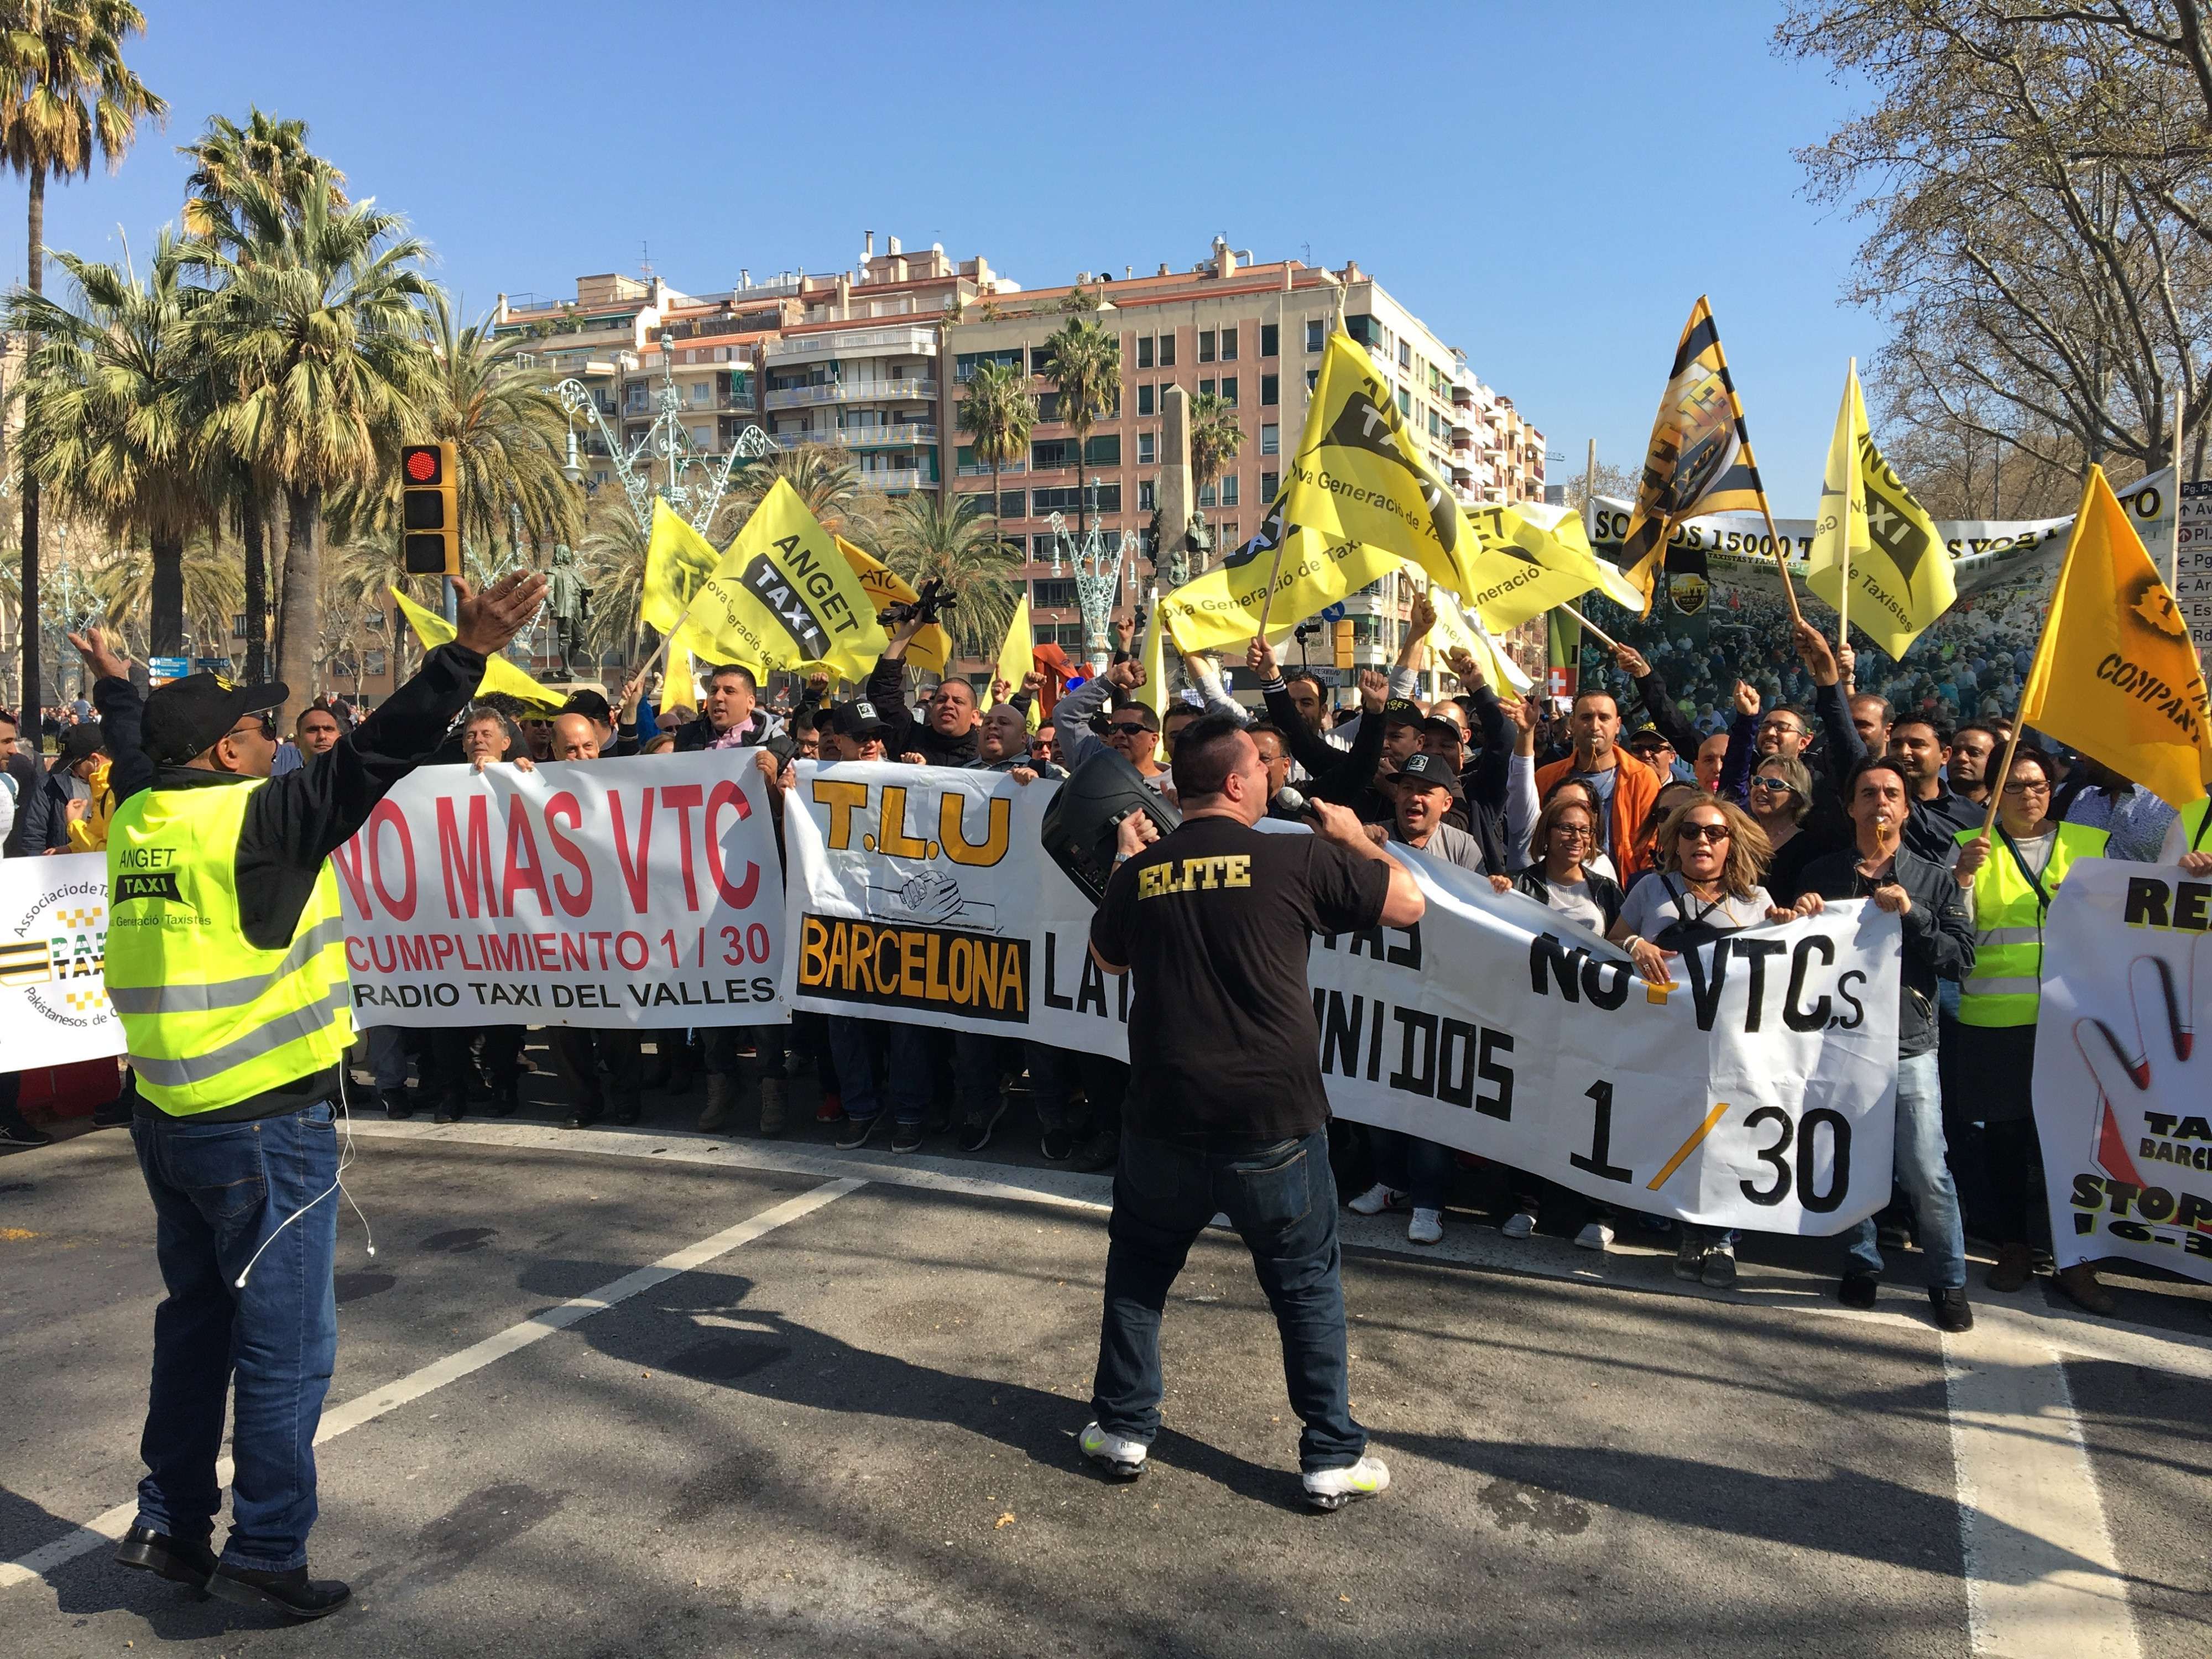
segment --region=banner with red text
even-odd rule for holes
[[[2178,868],[2095,859],[2074,865],[2051,904],[2045,932],[2045,975],[2037,1024],[2033,1103],[2044,1162],[2055,1262],[2061,1267],[2116,1255],[2212,1281],[2212,1050],[2196,1048],[2196,1036],[2212,1026],[2212,882],[2192,879]]]
[[[739,750],[543,765],[528,774],[509,766],[420,768],[380,802],[365,828],[335,855],[347,927],[346,950],[357,1024],[437,1027],[510,1024],[656,1028],[781,1023],[788,1018],[779,995],[783,906],[779,859],[757,750]]]

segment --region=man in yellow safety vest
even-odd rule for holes
[[[94,691],[112,756],[106,988],[123,1025],[135,1081],[133,1142],[157,1217],[157,1256],[168,1294],[157,1310],[138,1512],[116,1559],[231,1601],[312,1620],[335,1611],[350,1597],[344,1583],[308,1578],[306,1540],[317,1513],[313,1443],[337,1348],[333,1273],[339,1157],[335,1121],[352,1029],[342,917],[330,854],[356,833],[384,793],[434,750],[484,674],[486,656],[504,647],[538,610],[544,580],[517,573],[473,595],[461,581],[458,633],[355,732],[279,779],[269,776],[277,749],[273,714],[289,696],[282,683],[240,687],[204,672],[161,685],[142,703],[105,636],[70,637],[97,678]],[[233,1523],[220,1559],[210,1550],[226,1401],[234,1386]]]

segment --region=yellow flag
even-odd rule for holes
[[[2207,734],[2207,690],[2185,621],[2100,467],[2093,466],[2065,557],[2052,589],[2045,626],[2017,710],[2019,720],[2098,760],[2179,808],[2202,798],[2212,776],[2212,734]]]
[[[1474,585],[1466,596],[1486,628],[1500,632],[1529,621],[1595,587],[1604,587],[1610,597],[1618,597],[1620,585],[1591,549],[1580,514],[1566,507],[1521,503],[1480,507],[1468,515],[1480,545],[1471,569]]]
[[[1150,613],[1140,658],[1145,672],[1145,681],[1134,694],[1134,700],[1152,710],[1163,730],[1169,708],[1176,706],[1167,690],[1168,631],[1163,623],[1159,597],[1155,588],[1152,592]],[[1156,760],[1164,756],[1164,740],[1155,750]]]
[[[1638,492],[1624,537],[1621,561],[1642,598],[1646,616],[1672,527],[1694,514],[1764,509],[1765,499],[1741,407],[1707,299],[1699,297],[1686,325],[1654,423]]]
[[[556,709],[566,701],[562,695],[549,689],[502,655],[495,653],[488,657],[485,672],[474,694],[495,693],[513,696],[534,705]],[[392,587],[389,589],[426,651],[455,639],[457,626]]]
[[[1020,692],[1025,677],[1034,671],[1032,625],[1026,593],[1018,603],[998,657],[994,678],[1006,682],[1009,699]],[[1033,698],[1028,708],[1028,727],[1034,732],[1042,724],[1041,698]]]
[[[1480,666],[1494,691],[1509,700],[1524,696],[1532,688],[1533,681],[1498,646],[1478,613],[1445,589],[1431,585],[1426,595],[1437,611],[1437,620],[1428,636],[1432,660],[1440,666],[1448,663],[1454,649],[1466,649]],[[1410,563],[1404,568],[1417,580],[1425,574]]]
[[[672,632],[682,621],[698,589],[714,572],[722,556],[663,500],[656,495],[643,576],[641,615],[647,624],[664,635]]]
[[[853,680],[863,679],[889,644],[869,594],[835,543],[786,480],[779,477],[699,589],[676,641],[709,663],[737,663],[759,672],[822,669]]]
[[[1304,526],[1285,524],[1279,499],[1256,535],[1213,568],[1162,597],[1154,610],[1165,619],[1177,652],[1194,652],[1242,646],[1256,635],[1261,611],[1267,609],[1270,636],[1285,632],[1399,567],[1399,556],[1366,542],[1331,542]],[[1279,542],[1285,549],[1272,605],[1265,599]]]
[[[1328,340],[1303,435],[1290,461],[1279,509],[1288,524],[1316,532],[1325,542],[1360,541],[1419,562],[1431,579],[1464,596],[1474,591],[1469,568],[1478,551],[1474,533],[1449,489],[1430,471],[1404,422],[1389,384],[1364,351],[1340,330]]]
[[[1808,587],[1831,606],[1839,608],[1893,659],[1901,658],[1920,634],[1951,606],[1956,593],[1949,552],[1933,522],[1873,443],[1854,360],[1850,372],[1830,448],[1807,579]]]
[[[882,562],[842,537],[835,537],[837,546],[870,596],[878,615],[894,605],[915,603],[919,598],[915,589]],[[920,629],[906,650],[904,659],[911,665],[941,676],[952,654],[951,639],[940,623],[930,623]]]

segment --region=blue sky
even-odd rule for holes
[[[865,228],[973,256],[1030,285],[1200,258],[1217,232],[1261,257],[1358,261],[1542,428],[1563,471],[1580,468],[1589,438],[1616,465],[1639,458],[1676,337],[1698,294],[1711,295],[1778,514],[1810,514],[1848,356],[1870,357],[1881,341],[1875,320],[1836,302],[1859,228],[1802,200],[1793,149],[1820,139],[1856,94],[1768,52],[1773,3],[1310,6],[1294,3],[747,6],[678,1],[652,7],[420,0],[142,0],[149,25],[132,58],[173,112],[122,167],[49,192],[48,245],[112,258],[175,218],[185,167],[173,150],[216,111],[241,118],[251,103],[310,122],[313,144],[434,244],[440,276],[476,311],[500,292],[568,295],[576,274],[653,265],[680,289],[703,292],[781,269],[836,270],[854,263]],[[0,182],[0,280],[21,277],[24,186]]]

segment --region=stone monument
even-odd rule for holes
[[[1156,501],[1158,538],[1152,553],[1155,569],[1163,573],[1170,590],[1191,580],[1190,534],[1194,502],[1189,455],[1189,395],[1182,387],[1170,386],[1163,393]]]

